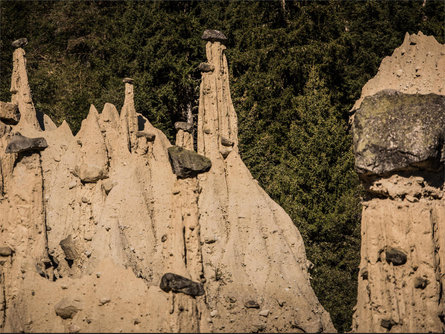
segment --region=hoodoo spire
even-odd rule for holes
[[[206,48],[207,62],[200,65],[202,76],[202,81],[200,91],[198,122],[198,153],[214,158],[221,155],[225,158],[232,150],[231,146],[233,145],[233,150],[237,150],[238,138],[237,116],[232,103],[229,85],[229,74],[227,60],[224,51],[227,48],[223,44],[227,39],[222,32],[215,30],[205,30],[201,38],[207,41]],[[231,143],[229,150],[224,143]]]
[[[132,78],[124,78],[123,82],[125,85],[125,95],[124,104],[120,115],[122,124],[125,129],[124,130],[128,135],[129,147],[131,151],[135,149],[137,145],[137,138],[136,133],[138,130],[138,121],[134,101],[134,82]]]
[[[13,68],[11,82],[11,87],[10,91],[12,95],[11,99],[13,104],[17,104],[21,117],[20,123],[27,122],[34,128],[38,130],[41,130],[39,123],[36,116],[36,111],[33,102],[27,74],[25,52],[23,48],[28,42],[26,38],[22,38],[13,42],[12,46],[16,48],[13,54]]]

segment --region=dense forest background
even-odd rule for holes
[[[231,79],[231,93],[239,121],[241,155],[254,176],[273,199],[287,211],[303,235],[308,257],[313,263],[312,284],[321,303],[330,313],[338,331],[349,331],[356,297],[360,239],[360,186],[354,170],[348,121],[349,111],[366,81],[375,75],[381,60],[401,44],[406,32],[433,35],[439,42],[444,43],[445,2],[441,0],[401,1],[294,1],[282,0],[260,1],[57,1],[0,1],[1,50],[0,59],[0,100],[8,102],[13,49],[10,42],[21,37],[27,37],[30,43],[26,47],[31,88],[36,109],[49,115],[59,125],[65,118],[76,133],[92,102],[100,110],[105,102],[110,102],[121,108],[124,94],[123,77],[135,78],[136,108],[173,140],[175,121],[182,120],[188,104],[196,107],[201,76],[196,66],[205,59],[205,42],[199,38],[206,28],[222,30],[228,38],[227,50]]]

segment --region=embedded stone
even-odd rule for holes
[[[203,288],[202,284],[198,283],[179,275],[171,273],[167,273],[162,276],[160,287],[163,291],[167,292],[171,291],[175,293],[183,293],[192,296],[200,296],[205,294],[204,288]]]
[[[228,157],[227,156],[231,153],[233,149],[230,147],[224,147],[220,149],[220,152],[224,159]]]
[[[387,248],[385,252],[386,254],[386,262],[391,263],[395,266],[404,265],[407,261],[407,257],[406,253],[402,250],[397,248],[396,248],[391,247]]]
[[[65,254],[65,258],[68,260],[74,261],[78,257],[78,253],[76,249],[75,244],[72,238],[71,233],[68,237],[60,241],[59,245],[60,245]]]
[[[112,300],[108,297],[104,297],[100,299],[99,302],[99,306],[105,305],[106,304],[110,302]]]
[[[20,115],[17,104],[10,103],[8,102],[4,102],[0,101],[0,120],[4,123],[10,125],[14,125],[18,123],[20,119]]]
[[[417,289],[421,289],[421,290],[425,289],[429,282],[428,280],[421,277],[416,277],[414,281],[414,287]]]
[[[266,309],[261,311],[260,310],[259,315],[264,317],[268,317],[268,316],[270,312],[270,310]]]
[[[363,268],[361,271],[360,276],[361,276],[363,280],[367,280],[368,278],[369,273],[367,268]]]
[[[76,313],[80,310],[81,310],[78,303],[67,298],[63,298],[59,303],[55,305],[55,313],[63,319],[72,319]]]
[[[15,153],[32,152],[39,151],[43,150],[48,147],[46,140],[42,137],[34,138],[30,138],[23,136],[19,133],[12,136],[6,148],[6,153]]]
[[[142,131],[137,131],[136,133],[136,137],[145,137],[147,141],[152,142],[155,140],[156,136],[157,135],[148,132]]]
[[[260,306],[257,302],[253,300],[248,300],[250,301],[245,302],[244,306],[247,308],[252,308],[259,309],[260,307]]]
[[[73,172],[72,173],[76,176],[80,178],[83,182],[89,183],[93,183],[98,181],[99,180],[104,179],[108,177],[108,172],[105,167],[100,167],[96,165],[83,163],[80,165],[76,166]]]
[[[178,178],[187,178],[194,177],[201,173],[207,172],[211,167],[211,161],[206,157],[196,153],[196,152],[189,150],[176,146],[172,146],[168,148],[169,157],[172,169],[174,174],[176,174]]]
[[[212,42],[220,42],[222,43],[227,41],[227,37],[220,31],[216,30],[208,29],[206,30],[205,30],[201,38],[204,40]]]
[[[15,48],[21,48],[27,45],[28,43],[28,42],[27,38],[22,38],[18,39],[12,42],[11,45]]]
[[[221,144],[224,146],[230,147],[234,145],[234,142],[229,139],[225,137],[221,136]]]
[[[382,319],[381,321],[381,325],[382,327],[387,329],[389,330],[397,323],[392,319]]]
[[[4,247],[0,247],[0,256],[7,257],[12,255],[13,254],[13,250],[10,247],[6,246],[2,246]]]
[[[108,194],[114,186],[114,184],[111,179],[108,179],[104,180],[102,184],[102,188],[105,192],[108,196]]]

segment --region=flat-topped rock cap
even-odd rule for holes
[[[27,45],[28,43],[28,42],[27,38],[22,38],[18,39],[12,42],[11,45],[15,48],[20,48]]]
[[[227,38],[221,31],[208,29],[206,30],[205,30],[201,38],[204,40],[214,42],[218,41],[219,42],[223,42],[227,41]]]
[[[124,84],[125,83],[128,83],[133,84],[134,80],[131,78],[127,77],[122,80]]]

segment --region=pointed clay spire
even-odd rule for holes
[[[138,120],[135,108],[134,101],[134,92],[133,79],[129,78],[124,78],[123,81],[125,85],[125,98],[120,117],[124,133],[128,136],[129,146],[130,151],[134,150],[137,145],[137,140],[136,133],[138,130]]]
[[[227,60],[224,51],[226,47],[220,43],[226,41],[226,37],[221,32],[212,30],[206,30],[203,35],[203,39],[208,41],[206,46],[207,62],[205,67],[206,71],[202,71],[202,78],[199,103],[198,126],[198,153],[211,158],[224,156],[224,158],[233,150],[237,150],[238,138],[237,117],[232,102],[230,92]],[[228,148],[221,143],[222,138],[233,143],[233,147]]]
[[[74,174],[80,178],[84,182],[95,182],[100,179],[106,178],[108,174],[108,155],[103,135],[102,135],[98,121],[98,112],[94,105],[91,105],[87,118],[82,121],[81,127],[75,138],[80,147],[77,159],[77,163],[74,170]]]
[[[117,127],[119,123],[118,124],[119,118],[119,114],[116,108],[113,104],[109,103],[105,103],[102,112],[100,116],[103,121],[110,124],[113,127]]]
[[[11,80],[11,87],[10,91],[12,95],[11,99],[12,103],[17,104],[21,115],[20,124],[26,122],[38,130],[42,130],[37,119],[35,108],[33,102],[27,74],[25,52],[22,46],[26,46],[27,42],[26,37],[13,42],[12,44],[16,49],[13,54],[13,68]]]

